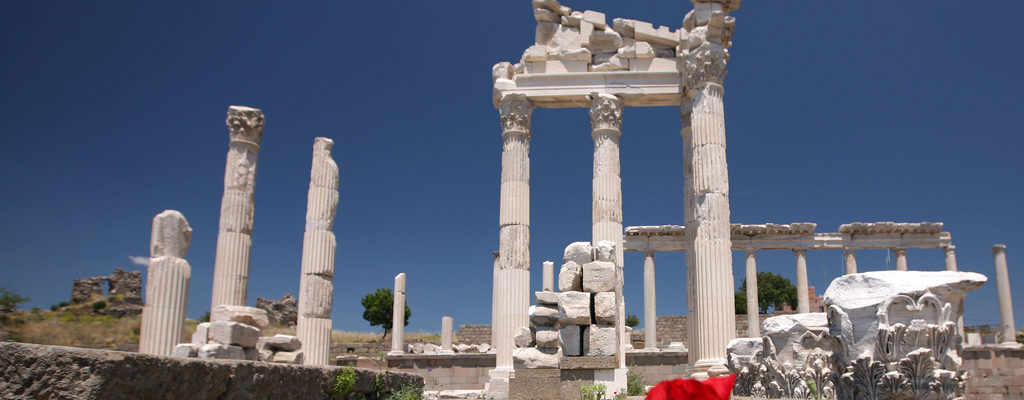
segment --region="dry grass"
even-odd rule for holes
[[[139,316],[118,318],[107,316],[75,315],[70,313],[36,312],[21,315],[11,319],[4,327],[11,335],[11,340],[28,343],[96,348],[117,348],[118,344],[138,344],[141,321]]]

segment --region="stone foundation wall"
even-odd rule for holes
[[[496,355],[492,353],[465,353],[445,355],[428,355],[408,354],[396,356],[386,356],[386,369],[394,372],[413,373],[424,377],[425,390],[481,390],[489,380],[488,371],[494,368]],[[645,379],[649,386],[661,381],[684,377],[687,361],[687,353],[674,351],[646,352],[635,351],[627,353],[626,364],[632,370],[638,371]],[[380,362],[371,358],[352,356],[337,358],[338,365],[350,365],[361,368],[374,369],[381,369]]]
[[[687,316],[659,316],[657,319],[657,338],[659,343],[659,347],[665,348],[672,342],[679,342],[688,343]],[[745,314],[735,315],[736,337],[746,337],[748,328],[747,316]],[[762,323],[767,318],[775,316],[796,313],[795,312],[778,312],[771,314],[759,314],[759,319]],[[635,344],[634,347],[639,348],[643,346],[637,347]]]
[[[966,346],[960,353],[964,363],[962,368],[971,371],[972,376],[967,383],[966,398],[970,400],[990,400],[1003,399],[1024,400],[1024,348],[1014,346],[994,345]]]
[[[192,400],[263,399],[326,399],[341,368],[288,365],[259,362],[159,357],[114,351],[6,342],[0,344],[0,399],[45,399],[58,398],[119,400],[124,399],[188,399]],[[357,381],[350,394],[374,393],[378,371],[357,369]],[[423,377],[409,374],[389,374],[384,378],[387,389],[396,389],[406,385],[423,386]]]

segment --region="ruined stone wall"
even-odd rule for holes
[[[458,329],[455,333],[455,337],[452,341],[456,343],[473,344],[480,344],[484,343],[491,344],[491,325],[460,325]]]
[[[688,343],[688,339],[687,316],[659,316],[657,319],[657,338],[659,343],[659,347],[666,347],[672,342],[679,342]],[[744,314],[735,316],[736,337],[746,337],[748,328],[747,316]],[[775,316],[796,313],[795,312],[779,312],[771,314],[759,314],[759,319],[762,323],[767,318]],[[635,344],[636,349],[642,347],[642,343],[639,347]]]
[[[58,398],[119,400],[124,399],[190,399],[194,400],[233,399],[327,399],[341,367],[302,366],[257,362],[221,360],[207,360],[150,356],[132,353],[54,346],[13,343],[0,343],[0,399],[43,399]],[[376,392],[377,371],[357,369],[357,380],[350,393],[356,396]],[[423,378],[415,375],[392,373],[381,377],[387,390],[394,390],[406,385],[423,386]]]
[[[963,360],[963,369],[971,371],[971,378],[967,383],[966,398],[970,400],[1024,399],[1024,349],[1000,345],[983,345],[966,347],[960,353]]]
[[[118,296],[125,302],[136,304],[142,304],[142,280],[140,271],[125,271],[116,267],[111,275],[74,279],[70,302],[81,303],[90,301],[95,297],[100,297],[104,296],[102,284],[108,284],[108,291],[107,296]]]

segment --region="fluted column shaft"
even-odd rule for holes
[[[943,248],[945,259],[945,269],[948,271],[958,271],[957,262],[955,252],[956,245],[950,245]]]
[[[997,287],[997,295],[1000,314],[1001,328],[1004,343],[1016,343],[1016,327],[1013,314],[1011,292],[1005,250],[1006,246],[1002,244],[997,244],[992,247],[994,258],[995,275]]]
[[[751,338],[760,338],[760,332],[759,307],[757,279],[757,271],[755,250],[751,249],[745,250],[746,264],[746,293],[747,311],[748,329],[747,336]]]
[[[895,264],[896,270],[904,271],[908,270],[906,255],[906,248],[893,248],[892,251],[895,256]]]
[[[393,302],[392,341],[392,346],[389,354],[404,354],[404,339],[406,288],[406,273],[401,273],[395,276],[394,285]]]
[[[656,290],[656,279],[654,257],[654,251],[650,251],[643,252],[644,260],[644,268],[643,272],[644,280],[644,327],[645,349],[657,349],[657,331]]]
[[[795,249],[794,252],[796,260],[796,274],[797,298],[798,302],[797,309],[797,313],[806,313],[810,312],[809,307],[809,287],[806,262],[806,250],[802,249]]]
[[[525,95],[513,94],[499,99],[498,106],[501,118],[503,143],[501,181],[500,212],[499,269],[494,287],[496,304],[495,314],[492,318],[493,345],[497,352],[496,369],[512,369],[513,336],[516,328],[529,325],[528,317],[529,297],[529,239],[530,191],[529,187],[530,167],[529,158],[531,103]]]
[[[306,222],[301,263],[300,290],[298,313],[297,335],[302,343],[305,365],[329,365],[330,339],[332,324],[330,317],[333,303],[333,280],[336,252],[336,238],[332,231],[339,201],[338,187],[339,173],[337,165],[331,156],[333,140],[318,136],[314,142],[310,184],[308,192]]]
[[[623,262],[622,194],[621,187],[619,142],[621,134],[623,107],[621,99],[613,95],[601,93],[592,95],[589,110],[592,128],[591,136],[594,142],[593,153],[592,230],[592,243],[596,245],[603,240],[615,243],[617,275],[619,282],[615,288],[617,306],[616,329],[619,345],[617,357],[620,368],[625,368],[624,348],[628,343],[625,333],[624,297],[621,292],[624,276],[622,272]]]
[[[853,274],[857,273],[857,265],[855,253],[855,249],[848,249],[848,248],[844,250],[845,267],[846,274]]]
[[[189,264],[184,258],[189,246],[192,230],[185,218],[179,211],[167,210],[154,217],[151,238],[151,257],[147,269],[146,302],[142,312],[139,342],[139,353],[162,356],[170,356],[174,346],[183,342],[191,269]]]
[[[231,106],[228,111],[226,120],[230,133],[230,140],[225,171],[224,186],[215,260],[213,286],[210,309],[222,304],[239,305],[244,306],[246,302],[252,240],[254,205],[253,197],[257,160],[264,129],[264,116],[260,110],[241,106]]]

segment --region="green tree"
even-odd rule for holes
[[[783,308],[784,304],[789,304],[791,308],[795,308],[797,303],[797,291],[795,286],[787,279],[779,275],[769,272],[758,272],[757,277],[758,299],[759,312],[763,314],[768,313],[769,309],[774,311]],[[746,278],[742,284],[735,294],[735,310],[736,314],[747,314]]]
[[[378,288],[375,292],[369,293],[362,298],[361,303],[365,309],[362,317],[369,322],[371,326],[376,326],[381,325],[384,331],[383,338],[392,330],[393,296],[391,289],[385,288]],[[409,319],[411,315],[411,308],[406,303],[404,315],[405,316],[404,325],[408,325]]]
[[[30,301],[30,297],[21,296],[13,290],[10,290],[8,286],[6,285],[0,288],[0,310],[8,311],[12,311],[18,308],[18,304]]]
[[[640,322],[637,316],[632,314],[631,314],[629,315],[628,315],[625,321],[625,325],[630,326],[628,327],[634,328],[640,324]]]

